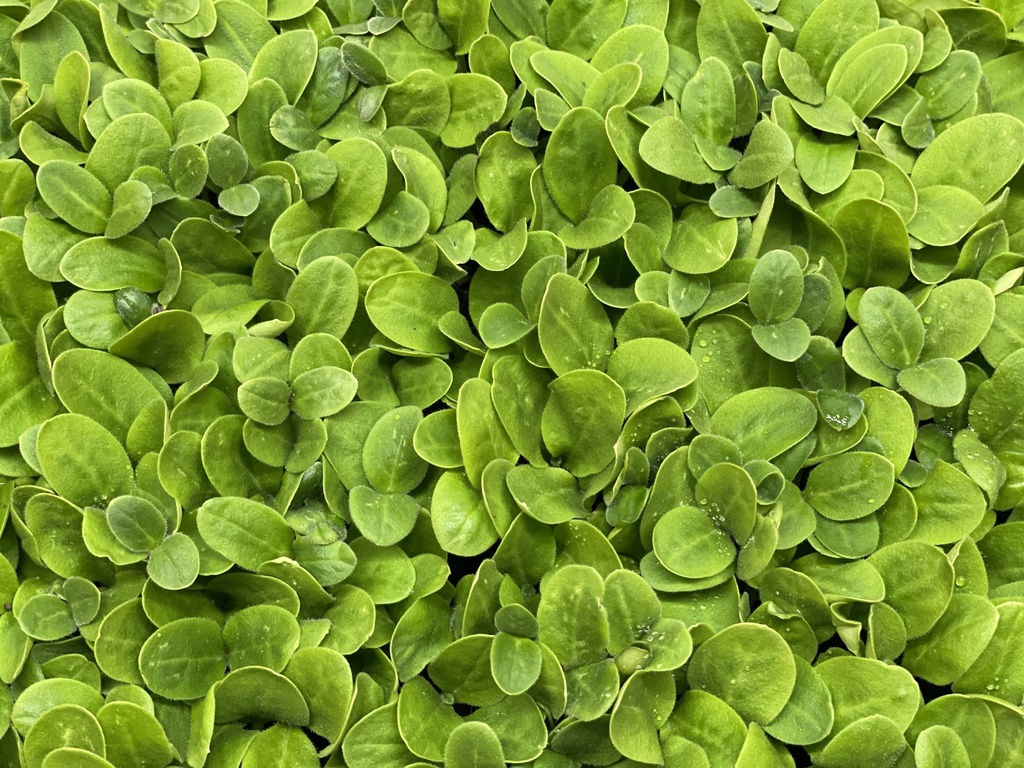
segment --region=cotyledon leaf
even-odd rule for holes
[[[164,766],[485,768],[602,765],[1016,765],[1021,762],[1021,604],[1024,485],[1021,168],[1024,160],[1020,1],[975,4],[770,0],[328,0],[121,0],[125,11],[46,0],[0,14],[0,415],[0,606],[0,764],[48,768]]]

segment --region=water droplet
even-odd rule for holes
[[[708,341],[704,339],[700,339],[698,343],[700,347],[707,347],[708,345]]]
[[[966,579],[962,576],[956,578],[955,582],[957,587],[962,587],[966,584]]]
[[[709,363],[711,358],[709,355],[703,355],[700,360],[704,363]]]

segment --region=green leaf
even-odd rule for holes
[[[220,554],[248,570],[255,571],[262,563],[280,557],[290,556],[293,535],[287,523],[272,509],[258,502],[241,498],[224,497],[207,500],[199,510],[197,518],[199,531],[206,543]]]
[[[682,217],[674,224],[671,239],[664,253],[664,261],[672,268],[687,274],[705,274],[717,271],[729,261],[738,242],[738,226],[735,219],[721,219],[714,215],[709,208],[701,206],[690,206],[684,212]]]
[[[832,520],[843,521],[861,518],[877,510],[888,498],[893,486],[894,472],[891,462],[884,457],[874,453],[853,451],[828,459],[814,468],[808,477],[804,497],[818,513]]]
[[[544,179],[553,199],[566,216],[576,223],[584,221],[600,191],[615,183],[617,160],[604,128],[604,123],[599,114],[588,108],[581,107],[570,111],[560,120],[549,141],[543,165]]]
[[[562,375],[573,370],[591,368],[602,371],[606,368],[613,344],[613,329],[602,306],[589,290],[576,279],[564,274],[555,274],[549,279],[541,306],[538,330],[540,345],[549,364],[556,374]]]
[[[499,768],[506,763],[499,738],[487,724],[479,722],[466,722],[455,728],[445,747],[444,764],[447,768]]]
[[[933,629],[922,637],[910,642],[904,657],[904,665],[916,676],[937,684],[948,684],[960,677],[981,657],[996,631],[1001,617],[996,607],[984,597],[967,594],[954,594],[945,612]]]
[[[607,617],[601,605],[605,584],[597,571],[588,566],[572,564],[556,570],[544,580],[541,586],[541,600],[537,610],[540,642],[550,648],[565,668],[572,669],[601,660],[605,657],[609,629]]]
[[[881,548],[868,559],[875,566],[884,579],[886,590],[886,602],[898,612],[906,625],[908,639],[919,637],[932,628],[941,616],[949,602],[953,588],[953,568],[942,552],[934,546],[918,541],[903,541]]]
[[[883,363],[891,367],[901,369],[910,367],[917,361],[923,347],[925,330],[924,324],[912,302],[896,290],[884,287],[873,287],[864,293],[858,306],[861,328],[873,351]]]
[[[379,492],[390,494],[405,493],[412,490],[422,481],[427,469],[425,462],[416,455],[413,445],[413,434],[422,419],[422,413],[415,406],[406,406],[392,411],[380,419],[369,432],[363,450],[363,468],[367,478]]]
[[[63,704],[49,710],[40,717],[26,736],[23,747],[26,765],[41,766],[46,756],[53,750],[68,747],[72,747],[101,756],[106,753],[104,735],[99,723],[93,713],[75,704]]]
[[[440,135],[441,140],[447,147],[460,148],[471,146],[479,135],[500,119],[505,110],[507,99],[506,94],[499,84],[490,78],[480,74],[470,73],[452,74],[447,80],[451,109],[448,121]]]
[[[423,678],[415,677],[402,688],[398,703],[398,728],[405,742],[416,755],[425,759],[443,760],[445,746],[450,738],[451,734],[462,722],[461,718],[448,706],[442,701],[441,696]]]
[[[522,219],[531,217],[533,210],[533,200],[530,194],[529,180],[538,163],[529,149],[516,143],[511,133],[502,131],[493,135],[486,140],[480,150],[479,160],[476,165],[475,180],[476,191],[491,223],[501,232],[508,232]]]
[[[666,340],[653,338],[632,339],[617,346],[608,361],[608,375],[620,385],[626,394],[626,412],[632,412],[651,400],[676,391],[691,384],[697,377],[697,367],[690,355],[682,348]]]
[[[8,277],[0,291],[2,306],[0,317],[6,331],[5,342],[11,340],[27,343],[34,340],[37,327],[45,315],[56,307],[52,289],[27,269],[29,256],[25,253],[22,241],[11,232],[2,232],[0,236],[0,267]],[[60,279],[59,274],[53,278]]]
[[[772,325],[759,325],[751,328],[752,336],[759,347],[773,358],[787,362],[792,362],[800,358],[807,350],[811,341],[811,333],[806,323],[799,318],[794,317],[780,323]]]
[[[950,358],[936,358],[899,372],[897,382],[910,394],[930,405],[942,408],[951,408],[958,404],[964,397],[966,390],[966,380],[963,368],[958,362]]]
[[[713,576],[729,566],[735,560],[736,550],[729,537],[706,513],[693,507],[683,506],[671,510],[659,519],[654,529],[653,540],[654,551],[662,565],[670,571],[686,578],[697,579]]]
[[[849,139],[824,138],[820,139],[808,135],[803,137],[796,146],[795,157],[796,165],[804,182],[814,191],[820,194],[827,194],[836,190],[845,183],[853,169],[856,156],[857,146],[855,142]],[[902,53],[903,49],[893,45]]]
[[[843,53],[854,45],[857,41],[878,28],[879,10],[874,4],[862,0],[846,3],[835,0],[829,0],[817,7],[806,19],[795,42],[794,50],[807,60],[811,74],[820,81],[824,82],[832,69]]]
[[[945,544],[952,543],[971,533],[980,523],[985,513],[986,503],[980,488],[963,471],[942,460],[936,462],[922,484],[911,491],[917,506],[918,515],[912,538],[934,544]]]
[[[443,550],[459,556],[471,556],[481,554],[497,540],[497,533],[484,505],[483,496],[471,485],[464,472],[445,472],[438,481],[433,494],[431,505],[431,521],[434,533]]]
[[[696,38],[699,52],[702,60],[714,55],[725,62],[734,74],[741,71],[743,63],[749,61],[760,62],[768,35],[753,9],[747,3],[736,0],[713,0],[702,7],[697,17]]]
[[[812,744],[826,737],[832,729],[834,714],[830,692],[824,682],[810,664],[799,656],[794,656],[796,667],[796,681],[793,693],[780,713],[770,722],[765,725],[766,733],[785,744],[804,745]]]
[[[216,718],[226,722],[236,721],[261,723],[268,721],[277,721],[291,725],[305,726],[309,720],[309,709],[299,690],[288,678],[262,666],[247,666],[233,669],[218,685],[215,692]]]
[[[956,187],[968,193],[982,203],[987,202],[1014,176],[1024,162],[1024,122],[1003,113],[974,116],[955,124],[945,131],[923,151],[911,174],[912,181],[919,190],[939,185]],[[985,152],[975,152],[963,157],[958,148],[969,146],[999,146],[1001,150],[997,158]]]
[[[956,186],[946,185],[934,185],[918,189],[918,210],[908,224],[908,231],[916,238],[929,245],[944,246],[955,244],[975,226],[984,212],[984,206],[970,193]]]
[[[794,156],[793,146],[788,134],[771,121],[762,119],[755,126],[750,135],[746,151],[729,173],[729,181],[738,187],[748,189],[760,187],[779,176],[792,161]]]
[[[917,683],[907,670],[876,660],[849,656],[828,659],[819,663],[815,669],[831,693],[835,714],[833,734],[839,733],[849,725],[865,717],[881,714],[896,725],[897,730],[905,729],[911,722],[918,709],[921,695]]]
[[[925,324],[925,338],[921,356],[925,360],[944,357],[960,360],[982,343],[993,324],[996,313],[996,299],[988,288],[977,280],[954,280],[935,287],[921,306],[920,312]],[[952,319],[952,307],[968,307],[972,310],[954,323]]]
[[[18,618],[18,623],[25,634],[38,641],[55,641],[66,637],[74,632],[76,628],[70,609],[58,596],[49,594],[37,594],[27,600],[21,608]]]
[[[499,688],[509,695],[514,696],[527,692],[538,681],[542,668],[542,652],[540,646],[532,639],[525,637],[519,637],[500,631],[495,637],[491,650],[491,672]]]
[[[495,459],[514,461],[518,458],[518,454],[500,422],[492,401],[490,387],[482,379],[474,378],[465,382],[459,390],[456,406],[457,427],[461,454],[468,478],[474,487],[479,487],[484,469]]]
[[[131,179],[118,185],[114,192],[112,213],[104,232],[105,237],[116,239],[125,236],[139,227],[146,219],[151,211],[153,203],[153,194],[149,187],[141,181]]]
[[[727,437],[738,446],[745,460],[760,459],[770,460],[796,444],[810,433],[817,421],[817,411],[807,399],[791,391],[766,387],[735,395],[715,411],[709,423],[712,433]]]
[[[343,753],[347,764],[355,768],[368,768],[379,760],[387,760],[408,765],[416,758],[406,747],[398,730],[397,713],[397,702],[376,709],[351,728],[346,735],[342,745]]]
[[[168,310],[156,314],[145,320],[117,339],[108,349],[113,354],[154,369],[169,383],[181,383],[189,377],[201,361],[205,337],[200,322],[193,314],[180,310]]]
[[[109,701],[97,712],[97,719],[103,730],[107,758],[114,764],[157,765],[169,763],[173,758],[174,749],[161,724],[153,714],[137,704],[126,701]]]
[[[310,714],[309,729],[332,742],[341,736],[347,713],[342,711],[335,705],[339,701],[349,701],[353,687],[352,674],[348,663],[342,655],[328,648],[318,647],[308,647],[298,649],[288,662],[283,674],[295,684],[308,705]]]
[[[33,426],[41,423],[57,412],[59,405],[55,398],[51,397],[39,375],[35,360],[24,344],[17,342],[0,345],[0,446],[15,446],[23,432]]]
[[[127,438],[129,428],[145,407],[161,398],[160,391],[135,368],[123,360],[108,353],[90,349],[71,349],[59,356],[53,364],[53,386],[65,407],[73,413],[88,416],[97,421],[122,442]],[[88,381],[90,386],[83,386]]]
[[[143,679],[151,690],[171,700],[189,700],[201,698],[211,686],[223,677],[227,661],[221,629],[213,620],[201,618],[184,618],[165,625],[154,632],[141,648],[139,662]]]
[[[506,480],[509,490],[519,507],[530,517],[547,524],[560,524],[584,515],[583,498],[575,479],[568,471],[555,467],[544,467],[518,466],[509,471]]]
[[[464,54],[468,52],[472,43],[486,32],[488,8],[486,3],[476,1],[467,3],[458,3],[451,0],[441,0],[437,5],[437,20],[455,43],[457,54]]]
[[[420,507],[416,500],[404,493],[379,493],[373,489],[365,486],[357,486],[350,493],[350,513],[354,522],[365,537],[378,546],[390,546],[399,542],[411,533],[418,516]]]
[[[455,640],[450,624],[453,618],[451,609],[442,597],[435,595],[429,595],[415,602],[409,610],[405,612],[395,627],[391,642],[393,657],[400,680],[411,680]]]
[[[1016,656],[1016,650],[1019,644],[1014,630],[1019,624],[1021,616],[1017,603],[1009,602],[997,606],[998,615],[995,630],[984,652],[953,685],[956,692],[971,693],[985,690],[986,694],[1000,698],[1013,697],[1021,685],[1020,675],[1012,661]],[[987,685],[994,685],[990,690]]]
[[[131,464],[124,449],[113,435],[92,419],[78,414],[62,414],[47,421],[40,427],[36,442],[36,451],[42,469],[57,492],[79,506],[101,504],[115,496],[132,493],[134,486],[134,475]]]
[[[153,582],[164,589],[173,590],[180,590],[191,586],[199,575],[201,563],[199,550],[191,538],[184,533],[176,532],[156,546],[150,554],[147,571]]]
[[[578,224],[564,228],[560,233],[560,237],[568,247],[579,249],[597,248],[614,242],[624,235],[633,224],[635,213],[632,198],[620,187],[612,185],[601,190],[591,203],[584,219]]]
[[[335,366],[322,366],[301,373],[293,380],[291,386],[292,394],[291,409],[303,419],[325,418],[341,410],[355,397],[357,383],[352,373]]]
[[[750,278],[749,306],[759,321],[764,324],[779,323],[787,320],[793,316],[799,308],[803,297],[804,285],[803,275],[796,257],[788,251],[775,250],[764,254],[758,259]]]
[[[78,287],[93,290],[114,290],[133,286],[147,292],[157,292],[165,286],[166,266],[163,255],[153,246],[140,239],[128,236],[114,240],[103,238],[91,238],[78,243],[68,250],[60,262],[61,274],[70,282]]]
[[[257,377],[244,382],[238,389],[239,408],[249,418],[263,425],[275,426],[287,419],[292,392],[287,382],[273,377]]]
[[[102,234],[111,214],[113,202],[110,194],[96,177],[88,171],[66,160],[49,160],[38,170],[37,183],[40,195],[49,207],[71,226],[91,234]]]
[[[614,458],[614,445],[619,436],[626,411],[626,397],[621,387],[607,375],[595,370],[584,369],[567,372],[549,385],[550,395],[544,410],[541,422],[543,440],[550,454],[576,476],[585,476],[598,472]],[[584,410],[588,412],[585,422],[579,416]]]
[[[847,203],[837,212],[833,220],[833,227],[842,240],[847,250],[847,268],[843,283],[847,288],[881,286],[898,288],[909,274],[909,242],[903,220],[895,209],[883,203],[867,199],[862,199]]]
[[[550,44],[556,49],[566,51],[585,59],[590,59],[606,39],[619,29],[626,15],[627,3],[623,0],[613,0],[595,5],[581,3],[577,0],[555,0],[548,14],[547,23],[547,33]]]
[[[437,319],[448,312],[458,310],[458,299],[452,287],[436,276],[412,272],[401,272],[381,277],[372,284],[366,294],[366,311],[376,328],[396,342],[423,352],[443,353],[451,349],[451,342],[438,328]]]
[[[721,174],[711,168],[698,151],[694,135],[688,127],[679,118],[667,117],[659,120],[647,129],[639,143],[638,152],[643,161],[655,170],[673,177],[695,184],[709,184],[718,180]]]
[[[774,630],[758,624],[740,623],[722,630],[709,639],[695,651],[688,668],[688,682],[692,688],[714,694],[729,704],[744,718],[761,723],[768,723],[775,719],[784,708],[794,689],[796,681],[796,667],[793,655],[784,641]]]
[[[148,552],[156,548],[164,539],[167,534],[168,522],[163,513],[151,502],[140,496],[125,495],[114,498],[107,507],[106,518],[107,524],[114,535],[125,548],[137,552]]]
[[[95,648],[97,664],[104,673],[113,679],[127,683],[143,684],[139,666],[139,652],[154,628],[144,612],[141,599],[133,599],[125,602],[113,609],[101,622]]]

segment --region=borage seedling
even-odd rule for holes
[[[590,767],[1013,766],[1024,760],[1024,640],[1024,425],[1024,183],[1024,8],[1017,2],[933,6],[864,0],[782,3],[766,0],[306,0],[95,3],[63,0],[3,7],[0,16],[0,505],[5,523],[0,536],[0,763],[40,768]]]

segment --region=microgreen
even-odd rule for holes
[[[0,12],[0,764],[43,768],[496,768],[850,766],[993,768],[1024,763],[1024,174],[1024,4],[859,0],[154,0],[7,2]]]

